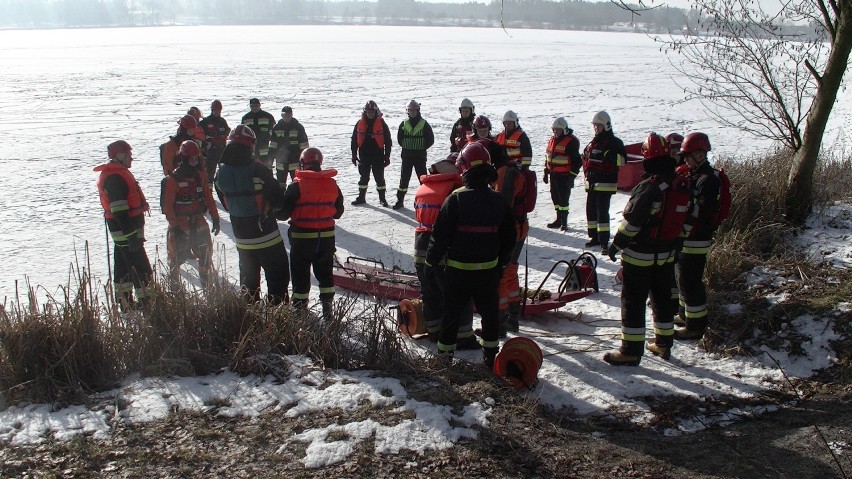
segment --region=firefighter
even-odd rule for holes
[[[256,141],[253,151],[253,158],[271,169],[273,168],[273,160],[270,154],[269,146],[272,129],[276,122],[273,115],[261,109],[261,102],[257,97],[250,99],[250,111],[243,116],[240,123],[247,126],[255,133]]]
[[[459,108],[460,117],[453,125],[450,136],[450,152],[458,152],[467,143],[469,138],[473,131],[473,122],[475,118],[475,107],[471,100],[464,98],[461,102]]]
[[[160,158],[164,176],[168,176],[177,166],[177,158],[180,145],[187,140],[195,140],[198,124],[196,120],[192,115],[186,114],[177,121],[179,126],[175,135],[170,137],[169,140],[160,146]]]
[[[719,200],[721,185],[715,170],[708,161],[707,154],[712,149],[708,137],[705,133],[696,132],[686,135],[681,146],[680,155],[688,169],[688,174],[693,186],[695,202],[694,225],[688,237],[684,239],[676,267],[675,276],[677,281],[680,298],[679,318],[685,323],[685,327],[676,328],[674,334],[676,339],[683,340],[701,339],[709,323],[706,290],[703,278],[707,257],[718,223],[714,220],[719,209]]]
[[[195,118],[196,122],[200,122],[202,119],[202,115],[201,110],[197,107],[193,106],[188,109],[187,113]]]
[[[461,150],[459,160],[465,186],[456,190],[444,201],[435,223],[426,256],[425,273],[428,277],[434,274],[433,267],[446,259],[444,302],[444,310],[437,348],[449,360],[457,345],[457,330],[464,310],[471,297],[482,320],[482,336],[480,342],[483,347],[484,363],[489,369],[493,368],[494,359],[499,349],[498,327],[499,317],[497,289],[503,267],[508,263],[515,241],[515,231],[512,211],[501,195],[490,188],[489,184],[496,180],[496,173],[491,165],[488,151],[478,142],[471,142]]]
[[[207,181],[212,184],[214,180],[217,166],[219,162],[226,143],[227,137],[231,130],[226,120],[221,116],[222,108],[222,103],[218,100],[214,100],[211,105],[211,114],[203,119],[199,124],[203,131],[208,145],[206,167]]]
[[[622,327],[621,345],[618,351],[606,353],[602,359],[611,365],[639,365],[645,348],[666,360],[670,359],[673,337],[672,304],[670,300],[670,281],[681,234],[690,227],[687,221],[691,204],[691,190],[688,178],[675,174],[675,161],[670,156],[667,141],[661,136],[652,132],[642,145],[643,163],[646,178],[635,186],[624,209],[622,221],[607,254],[613,262],[620,250],[622,269],[621,316]],[[654,324],[655,340],[645,346],[645,310],[649,295]]]
[[[479,115],[472,122],[473,129],[468,138],[468,141],[478,141],[488,150],[491,160],[492,166],[497,169],[503,166],[508,159],[506,155],[506,149],[495,141],[495,137],[491,135],[492,126],[490,120],[485,115]]]
[[[419,103],[412,99],[406,107],[408,118],[400,123],[397,136],[397,141],[401,148],[401,168],[400,181],[397,193],[397,200],[392,209],[397,210],[404,207],[404,198],[408,190],[412,169],[414,169],[418,179],[426,174],[427,151],[434,143],[434,136],[432,128],[426,120],[421,117]]]
[[[586,211],[588,236],[591,240],[584,244],[586,248],[599,247],[602,254],[607,254],[610,231],[610,215],[609,211],[611,198],[617,191],[618,175],[618,168],[624,164],[626,152],[623,142],[613,134],[610,117],[606,111],[600,111],[593,116],[592,123],[595,135],[593,139],[586,147],[583,154],[583,167],[585,175],[585,189],[587,193]]]
[[[375,180],[381,206],[387,207],[384,171],[389,164],[392,146],[392,140],[389,128],[384,119],[375,101],[369,100],[365,105],[360,118],[354,127],[351,139],[352,163],[357,166],[360,176],[358,184],[359,192],[352,205],[358,205],[366,203],[365,199],[371,171]]]
[[[292,180],[300,164],[301,153],[309,146],[309,141],[303,125],[293,117],[292,107],[284,106],[281,111],[281,118],[272,130],[270,144],[270,156],[274,158],[277,178],[282,185],[287,185],[287,174]]]
[[[508,263],[504,269],[499,285],[499,308],[500,312],[499,337],[505,337],[507,331],[517,332],[519,328],[519,319],[522,301],[518,273],[518,260],[529,231],[526,203],[527,181],[521,164],[527,148],[520,145],[529,145],[529,140],[517,124],[512,118],[518,118],[510,110],[504,117],[504,130],[494,142],[506,149],[508,159],[497,170],[497,179],[494,185],[494,190],[500,193],[512,209],[516,236],[516,241]],[[509,139],[504,136],[508,131]],[[519,131],[522,135],[518,136]]]
[[[130,171],[133,159],[131,146],[124,140],[118,140],[108,145],[107,152],[110,161],[93,169],[100,174],[97,183],[101,206],[103,207],[106,224],[114,243],[113,254],[113,279],[116,301],[124,311],[145,302],[153,291],[152,279],[153,275],[151,266],[144,247],[144,213],[149,210],[149,206],[139,185],[134,176]],[[138,302],[134,304],[134,291]]]
[[[677,133],[671,133],[666,136],[666,142],[668,143],[670,152],[670,156],[675,159],[677,164],[682,164],[682,159],[679,154],[684,137]]]
[[[430,166],[428,175],[420,176],[420,185],[415,194],[415,217],[417,224],[415,231],[415,246],[414,261],[419,283],[424,317],[429,339],[437,343],[441,327],[443,312],[443,296],[445,289],[444,261],[432,267],[432,275],[426,276],[425,271],[426,255],[434,224],[444,200],[453,191],[464,185],[456,164],[458,153],[451,153],[449,157]],[[456,335],[456,349],[476,349],[481,348],[473,331],[472,303],[470,301],[462,314]]]
[[[509,110],[504,114],[503,121],[504,130],[496,136],[495,141],[506,149],[506,153],[508,158],[518,164],[522,169],[529,169],[532,159],[532,149],[530,141],[527,135],[520,126],[517,114],[513,110]]]
[[[181,145],[178,157],[178,167],[168,176],[161,181],[161,207],[169,225],[167,233],[167,254],[171,281],[174,286],[179,284],[180,267],[189,257],[198,260],[198,272],[202,287],[207,290],[211,285],[213,243],[204,214],[209,212],[212,222],[212,232],[217,235],[220,231],[220,218],[210,187],[206,180],[206,171],[203,171],[202,153],[200,147],[193,140],[186,140]]]
[[[568,231],[567,221],[569,212],[569,202],[575,179],[579,172],[582,162],[579,150],[579,141],[563,116],[553,121],[552,128],[553,135],[548,142],[545,157],[545,167],[542,180],[546,184],[550,183],[550,195],[556,211],[556,219],[545,226],[554,229],[558,228],[562,231]]]
[[[300,158],[300,169],[296,171],[294,180],[286,189],[284,205],[277,218],[284,220],[289,218],[290,226],[288,235],[291,247],[290,260],[293,286],[292,305],[298,309],[307,310],[310,287],[310,272],[312,268],[319,285],[319,294],[323,319],[330,320],[335,290],[333,275],[333,265],[335,248],[335,220],[340,218],[344,211],[343,196],[334,178],[338,174],[335,169],[322,170],[323,156],[319,149],[310,147],[302,151]]]
[[[260,271],[264,272],[267,284],[269,301],[274,304],[288,302],[289,263],[283,239],[280,234],[274,212],[283,206],[285,192],[266,165],[253,159],[256,138],[254,133],[248,126],[240,124],[231,131],[221,161],[215,184],[223,206],[229,213],[239,257],[241,288],[249,301],[260,300]]]

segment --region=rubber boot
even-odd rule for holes
[[[362,189],[359,188],[359,193],[356,199],[350,203],[353,205],[358,205],[366,203],[365,197],[366,193],[366,190]]]
[[[608,363],[615,366],[638,366],[641,360],[641,356],[637,356],[629,355],[624,354],[619,351],[609,352],[604,355],[603,360]]]
[[[389,205],[387,201],[386,200],[386,191],[384,190],[379,190],[378,192],[380,205],[384,207],[388,207]]]
[[[321,300],[322,313],[322,317],[323,321],[328,321],[332,319],[333,309],[333,304],[332,300]]]
[[[403,192],[397,192],[397,202],[391,207],[395,210],[403,209],[404,205],[404,201],[405,193]]]
[[[500,349],[496,347],[483,348],[483,364],[488,370],[493,371],[495,362],[496,356],[499,350]]]
[[[650,351],[653,354],[663,359],[668,361],[671,357],[671,347],[660,346],[655,343],[646,343],[646,350]]]
[[[506,315],[506,330],[512,332],[519,332],[519,320],[521,305],[520,303],[510,303],[508,312]]]
[[[546,227],[549,228],[554,229],[559,228],[562,224],[562,217],[561,212],[560,210],[556,210],[556,219],[552,222],[547,224]]]
[[[568,229],[568,213],[570,213],[566,210],[563,210],[560,212],[561,216],[561,225],[560,230],[563,231],[567,231]]]

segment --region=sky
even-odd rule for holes
[[[467,97],[496,124],[508,108],[517,112],[534,148],[533,170],[540,171],[553,118],[564,115],[583,145],[591,139],[591,118],[601,108],[610,112],[616,133],[628,143],[639,142],[651,131],[708,132],[716,155],[748,156],[769,147],[767,143],[714,123],[696,102],[684,102],[664,53],[643,34],[484,29],[365,27],[219,27],[188,27],[0,32],[0,126],[17,134],[0,149],[0,258],[0,293],[9,304],[29,281],[40,301],[63,295],[75,266],[91,272],[99,286],[108,282],[108,248],[92,168],[105,161],[106,144],[121,137],[134,147],[133,171],[153,207],[146,226],[146,251],[162,272],[166,224],[157,204],[161,173],[156,148],[176,130],[176,121],[192,105],[207,113],[211,99],[222,100],[224,117],[235,126],[254,96],[275,116],[287,104],[306,128],[311,144],[323,150],[327,168],[335,168],[347,209],[337,226],[338,257],[367,256],[411,272],[414,224],[411,194],[399,211],[379,207],[372,179],[364,207],[349,206],[357,191],[357,172],[350,162],[349,143],[352,129],[366,100],[376,100],[392,130],[403,120],[406,103],[416,98],[437,136],[429,161],[445,158],[460,99]],[[389,427],[367,421],[345,425],[328,425],[281,441],[310,442],[303,461],[310,468],[339,461],[363,438],[375,433],[377,451],[449,446],[489,425],[489,417],[500,404],[490,397],[477,398],[458,416],[443,406],[410,399],[398,380],[362,372],[318,370],[304,358],[294,358],[290,380],[280,384],[261,377],[240,378],[228,372],[201,378],[128,378],[121,388],[104,393],[98,406],[51,410],[50,405],[0,404],[0,441],[17,444],[88,433],[107,438],[113,416],[132,423],[160,418],[175,404],[186,410],[202,410],[223,397],[231,404],[217,413],[250,416],[264,413],[264,405],[298,403],[287,414],[304,414],[316,408],[353,408],[363,400],[382,405],[391,400],[416,416]],[[614,278],[619,265],[599,258],[600,292],[551,313],[523,319],[520,334],[535,340],[545,354],[538,387],[526,396],[556,408],[569,408],[582,415],[604,413],[614,406],[633,412],[631,421],[647,425],[652,413],[641,397],[667,395],[708,399],[707,416],[683,418],[660,434],[679,435],[771,410],[771,404],[738,411],[716,411],[710,399],[725,396],[752,398],[783,380],[773,358],[792,376],[805,377],[836,359],[827,343],[836,336],[826,317],[794,317],[787,327],[810,335],[805,357],[792,356],[782,348],[751,358],[722,358],[705,353],[692,343],[676,344],[671,363],[650,356],[637,368],[611,368],[600,359],[619,344],[620,288]],[[530,215],[531,232],[519,268],[532,288],[541,282],[556,260],[572,260],[584,251],[584,191],[578,181],[571,196],[568,232],[546,229],[554,214],[546,188],[540,184],[537,209]],[[841,267],[849,267],[851,212],[839,204],[813,219],[802,243]],[[228,214],[220,209],[223,230],[215,239],[218,272],[236,284],[237,260]],[[825,141],[840,147],[852,109],[849,92],[842,92]],[[749,287],[795,280],[763,268],[751,273]],[[391,198],[399,177],[399,157],[396,148],[386,175]],[[618,193],[610,210],[615,228],[628,195]],[[335,427],[348,427],[348,442],[342,444],[326,439]],[[319,390],[305,386],[305,375],[333,386]],[[198,284],[193,265],[184,266],[185,281]],[[460,360],[479,360],[477,352],[458,352]],[[462,51],[471,44],[479,47],[475,59]],[[429,345],[412,342],[415,351],[425,352]],[[119,403],[129,405],[120,412],[110,408]],[[851,305],[841,302],[836,311],[846,311]],[[181,43],[181,56],[176,58],[174,45]],[[431,441],[411,441],[425,434]]]

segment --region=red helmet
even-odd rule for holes
[[[317,168],[321,167],[323,161],[323,157],[322,153],[319,149],[314,147],[311,147],[306,149],[301,153],[299,161],[300,161],[300,167],[303,169]]]
[[[228,142],[234,142],[248,146],[253,148],[256,142],[256,136],[253,130],[244,124],[239,124],[231,131],[228,137]]]
[[[126,153],[132,150],[131,146],[124,140],[118,140],[108,145],[108,157],[111,159],[117,159],[117,155]]]
[[[688,154],[697,151],[703,151],[707,152],[711,151],[711,147],[708,136],[706,134],[698,132],[687,134],[681,145],[681,154]]]
[[[193,140],[185,140],[180,146],[179,150],[179,154],[184,157],[189,158],[201,155],[201,150],[197,143]]]
[[[196,118],[189,114],[185,114],[177,123],[179,124],[180,128],[185,130],[189,132],[193,131],[198,125]]]
[[[363,109],[365,111],[370,111],[370,110],[374,111],[378,111],[378,107],[376,102],[372,100],[368,100],[370,101],[367,101]]]
[[[641,147],[643,158],[647,159],[659,157],[668,157],[670,153],[668,143],[662,136],[652,132],[643,143]]]
[[[489,119],[483,115],[479,115],[474,119],[473,124],[474,129],[488,128],[490,130],[492,126]]]
[[[464,146],[459,155],[457,161],[457,165],[462,173],[479,166],[491,164],[490,152],[478,141],[473,141]]]
[[[677,147],[679,149],[685,137],[677,133],[671,133],[666,136],[666,140],[670,147],[671,148]]]
[[[221,111],[222,109],[222,102],[217,99],[218,100],[214,100],[211,104],[211,110],[214,111]]]

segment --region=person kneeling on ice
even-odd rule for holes
[[[675,160],[670,156],[667,142],[662,136],[651,133],[642,145],[643,163],[646,178],[634,187],[623,212],[623,220],[607,252],[611,260],[615,261],[616,253],[622,251],[623,281],[621,296],[621,319],[622,323],[621,346],[618,351],[606,353],[602,359],[613,365],[639,365],[643,352],[643,347],[666,360],[670,359],[674,328],[671,295],[671,278],[681,236],[692,228],[687,220],[692,204],[692,194],[689,178],[675,173]],[[655,342],[645,345],[645,310],[649,293],[654,322]]]
[[[217,207],[213,198],[211,189],[206,180],[206,172],[203,168],[202,151],[194,140],[186,140],[181,144],[177,158],[178,167],[161,182],[161,208],[169,224],[167,235],[167,254],[171,281],[174,286],[179,284],[181,265],[189,258],[197,258],[199,276],[203,288],[208,288],[211,283],[213,244],[204,214],[209,211],[212,221],[212,232],[217,235],[220,231],[220,220]]]
[[[335,220],[340,218],[344,212],[343,195],[334,178],[337,174],[337,170],[333,169],[322,170],[323,156],[319,149],[311,147],[302,152],[300,158],[300,169],[295,172],[294,180],[286,189],[283,207],[278,214],[278,219],[285,220],[289,218],[290,226],[288,233],[291,247],[290,262],[293,289],[292,304],[298,309],[307,309],[310,287],[310,272],[312,268],[319,285],[319,294],[323,319],[330,319],[335,291],[333,272],[334,254],[336,250],[335,241]]]
[[[434,268],[446,257],[444,301],[444,312],[437,347],[440,354],[450,357],[456,349],[457,333],[461,316],[471,298],[481,317],[483,354],[486,367],[492,369],[499,347],[498,328],[499,316],[498,301],[498,287],[502,271],[509,262],[516,240],[513,211],[503,197],[488,186],[498,178],[488,152],[480,143],[472,142],[462,149],[458,161],[465,186],[452,192],[444,202],[435,222],[426,256],[425,273],[428,277],[434,274]]]
[[[421,185],[416,191],[414,200],[417,225],[415,229],[415,246],[414,261],[419,283],[425,324],[430,341],[437,342],[441,327],[443,312],[443,292],[445,288],[445,279],[444,275],[445,261],[430,268],[433,274],[426,276],[425,271],[426,255],[432,232],[433,226],[445,199],[456,189],[464,185],[456,165],[458,153],[452,153],[445,159],[437,162],[430,166],[428,175],[419,176]],[[462,313],[456,335],[456,349],[477,349],[481,347],[473,331],[473,318],[472,303],[468,301],[468,305]]]

